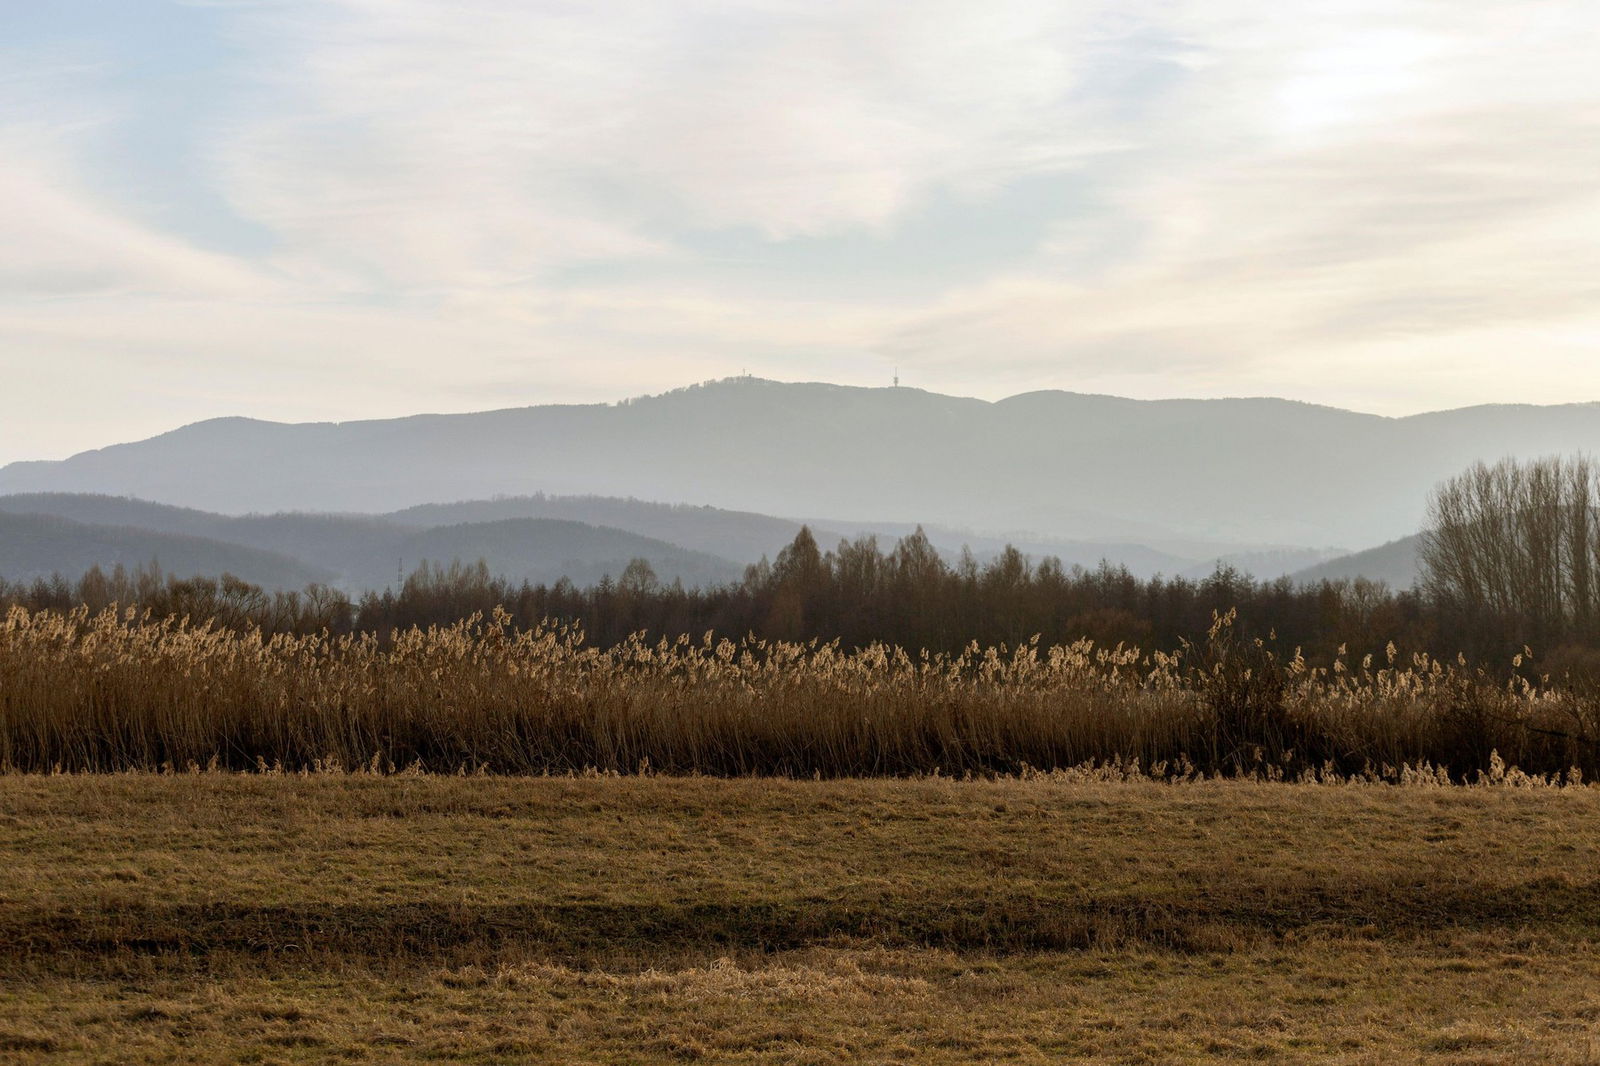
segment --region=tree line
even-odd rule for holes
[[[482,565],[427,567],[411,575],[399,593],[367,596],[357,605],[357,625],[372,630],[443,622],[500,604],[522,625],[548,618],[576,621],[595,642],[608,646],[637,631],[698,638],[706,632],[781,640],[838,640],[848,649],[880,642],[954,654],[969,644],[1016,646],[1037,636],[1046,645],[1092,638],[1097,644],[1169,649],[1204,638],[1217,614],[1237,609],[1242,635],[1267,637],[1328,658],[1342,645],[1371,651],[1393,638],[1419,648],[1428,644],[1430,620],[1419,597],[1366,581],[1325,582],[1303,587],[1288,579],[1260,582],[1224,566],[1203,580],[1154,578],[1142,581],[1122,567],[1066,568],[1050,557],[1036,564],[1011,547],[982,564],[969,554],[947,561],[920,530],[885,548],[869,536],[823,551],[806,528],[773,561],[750,567],[741,582],[717,588],[692,589],[658,583],[645,562],[635,561],[617,581],[603,581],[593,587],[517,585],[494,578]]]
[[[1217,615],[1236,611],[1238,634],[1330,663],[1342,648],[1350,655],[1426,652],[1505,662],[1528,645],[1555,662],[1599,662],[1600,596],[1600,467],[1580,457],[1477,465],[1440,485],[1429,498],[1427,530],[1421,542],[1422,579],[1414,590],[1357,579],[1300,584],[1286,578],[1261,582],[1225,566],[1203,579],[1136,577],[1122,567],[1068,568],[1052,557],[1034,561],[1010,546],[982,563],[970,554],[944,558],[920,529],[888,546],[868,535],[824,550],[807,527],[773,559],[749,567],[740,581],[705,588],[662,583],[642,558],[592,586],[520,583],[492,573],[483,562],[423,563],[397,587],[351,599],[326,585],[273,593],[231,577],[178,579],[152,567],[90,571],[77,581],[57,578],[0,585],[0,602],[38,609],[135,604],[155,615],[211,620],[228,627],[258,626],[267,633],[372,632],[385,639],[397,629],[445,624],[502,607],[520,627],[553,620],[579,626],[591,642],[609,648],[639,631],[660,637],[719,635],[839,642],[847,648],[883,643],[953,653],[972,643],[1015,646],[1036,636],[1047,645],[1092,638],[1099,645],[1171,650],[1203,639]]]
[[[1205,579],[1138,579],[1123,567],[1067,568],[1051,557],[1035,563],[1011,547],[982,564],[968,553],[953,561],[943,557],[920,529],[885,548],[869,536],[824,551],[806,527],[775,558],[749,567],[741,581],[703,589],[659,582],[647,561],[636,558],[617,575],[587,587],[514,581],[492,573],[484,562],[422,563],[397,587],[351,599],[323,585],[296,592],[270,592],[232,577],[178,579],[152,567],[90,571],[76,582],[58,578],[0,586],[0,603],[61,610],[135,604],[156,616],[210,619],[230,628],[257,626],[267,633],[372,632],[384,639],[398,629],[444,625],[500,607],[522,628],[548,620],[575,624],[599,647],[616,645],[633,633],[700,638],[707,632],[782,640],[837,640],[850,649],[880,643],[955,653],[970,644],[1015,646],[1037,636],[1046,644],[1091,639],[1098,644],[1166,648],[1204,638],[1216,614],[1237,609],[1241,634],[1266,637],[1326,658],[1342,646],[1365,653],[1394,640],[1419,649],[1430,645],[1433,621],[1419,596],[1362,580],[1299,585],[1286,578],[1266,583],[1223,566]]]

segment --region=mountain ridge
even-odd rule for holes
[[[548,584],[565,577],[581,584],[617,576],[634,557],[647,559],[666,583],[681,579],[687,585],[721,583],[738,577],[745,564],[621,529],[553,519],[528,518],[476,523],[409,524],[383,516],[294,513],[229,516],[124,497],[51,494],[0,495],[0,578],[45,576],[55,571],[74,576],[93,564],[144,563],[154,558],[168,571],[198,572],[188,560],[199,554],[216,576],[225,571],[263,585],[294,588],[312,581],[336,583],[353,592],[393,585],[397,571],[426,562],[474,561],[483,556],[502,577]],[[98,546],[89,556],[69,541],[52,551],[32,529],[43,517],[70,527],[76,540]]]
[[[1422,576],[1419,554],[1421,535],[1414,534],[1387,543],[1332,559],[1295,572],[1291,577],[1299,583],[1315,583],[1325,580],[1335,581],[1359,578],[1383,582],[1398,591],[1414,588]]]
[[[1600,450],[1600,403],[1487,405],[1402,416],[1366,414],[1302,401],[1260,397],[1148,400],[1041,389],[993,401],[923,391],[735,378],[611,404],[559,404],[339,422],[291,423],[224,417],[54,461],[33,461],[0,467],[0,491],[111,492],[220,512],[324,511],[387,514],[410,506],[511,495],[634,497],[770,515],[853,514],[888,523],[912,520],[987,533],[1025,532],[1043,539],[1140,543],[1215,543],[1230,547],[1363,545],[1386,542],[1417,530],[1430,487],[1478,459]]]
[[[0,495],[0,517],[17,514],[48,515],[97,529],[109,566],[127,554],[111,545],[147,534],[176,540],[195,539],[270,554],[353,591],[386,587],[406,563],[472,561],[480,555],[501,576],[549,582],[561,577],[583,582],[618,573],[634,557],[646,558],[666,582],[711,585],[736,578],[747,564],[776,557],[805,524],[825,551],[847,540],[871,535],[885,548],[919,528],[950,564],[970,549],[980,563],[1013,546],[1036,561],[1052,555],[1069,567],[1124,566],[1137,576],[1207,576],[1220,562],[1263,578],[1273,578],[1331,554],[1300,549],[1272,549],[1226,554],[1204,552],[1180,557],[1144,545],[986,537],[964,530],[904,523],[816,522],[686,505],[600,497],[514,497],[430,505],[384,515],[284,513],[229,516],[126,497],[64,494]],[[82,570],[86,561],[67,552],[43,570]]]
[[[57,515],[32,512],[0,511],[0,580],[29,581],[60,575],[74,579],[96,565],[107,571],[118,565],[130,568],[156,563],[164,572],[179,577],[218,577],[225,573],[268,588],[300,588],[334,579],[332,572],[301,559],[214,538],[150,530],[145,528],[80,522]]]

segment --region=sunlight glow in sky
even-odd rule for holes
[[[1392,414],[1486,402],[1600,401],[1600,9],[1587,0],[1339,0],[1309,5],[1253,0],[1005,0],[514,3],[509,0],[56,0],[0,5],[0,458],[52,458],[226,413],[306,421],[620,398],[742,372],[781,379],[906,385],[991,398],[1047,387],[1148,397],[1270,394]]]

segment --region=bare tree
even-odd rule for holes
[[[1492,465],[1479,463],[1435,488],[1428,503],[1428,526],[1419,547],[1424,589],[1442,606],[1461,612],[1483,639],[1535,643],[1547,648],[1567,640],[1592,638],[1600,615],[1600,592],[1595,575],[1600,556],[1600,525],[1595,509],[1600,500],[1600,470],[1586,455],[1570,458],[1552,457],[1526,462],[1507,459]]]

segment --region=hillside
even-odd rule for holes
[[[801,521],[752,513],[617,498],[532,496],[418,506],[382,516],[293,512],[231,516],[129,498],[90,494],[32,493],[0,497],[0,512],[49,514],[79,522],[226,542],[295,559],[351,590],[385,587],[421,560],[486,559],[495,572],[538,581],[565,576],[580,582],[618,573],[633,556],[647,558],[663,580],[702,585],[736,579],[747,563],[774,558],[801,528]],[[1144,578],[1157,574],[1205,577],[1221,562],[1268,580],[1322,558],[1326,553],[1308,549],[1180,555],[1137,544],[992,536],[937,525],[926,527],[928,538],[952,564],[968,548],[982,564],[1010,543],[1036,561],[1052,555],[1068,565],[1094,569],[1104,561]],[[809,523],[824,551],[843,540],[871,534],[885,547],[916,529],[914,523],[826,521]],[[49,569],[73,570],[80,560],[73,554]]]
[[[1263,580],[1273,580],[1286,576],[1294,577],[1301,570],[1318,565],[1329,560],[1343,557],[1346,553],[1328,549],[1306,548],[1281,548],[1253,551],[1226,553],[1177,571],[1177,576],[1193,580],[1201,580],[1211,575],[1220,567],[1227,567]]]
[[[370,516],[356,515],[296,513],[231,516],[126,497],[88,494],[36,493],[0,496],[0,512],[51,514],[76,521],[212,539],[297,558],[309,565],[341,575],[372,566],[373,554],[388,555],[415,527]]]
[[[1600,405],[1477,407],[1405,418],[1387,418],[1272,399],[1141,401],[1058,392],[1032,393],[993,403],[901,388],[873,389],[735,379],[615,405],[561,405],[344,423],[286,424],[225,417],[56,462],[15,463],[0,471],[0,492],[63,491],[125,494],[223,512],[295,510],[384,513],[424,503],[531,494],[631,496],[776,515],[853,515],[864,521],[917,521],[989,532],[1030,531],[1042,538],[1155,544],[1188,539],[1244,545],[1343,545],[1380,542],[1417,529],[1428,489],[1476,459],[1600,449]]]
[[[626,531],[743,564],[773,556],[793,539],[803,524],[799,521],[748,512],[731,511],[705,506],[659,503],[636,499],[594,496],[556,496],[537,495],[419,505],[383,516],[394,522],[423,527],[520,519],[555,519]],[[813,531],[820,544],[830,547],[844,535],[813,525]]]
[[[1386,582],[1392,589],[1409,589],[1418,578],[1418,535],[1412,535],[1364,551],[1342,556],[1300,571],[1293,575],[1298,582],[1312,583],[1324,580],[1353,579],[1359,577]]]
[[[744,567],[734,562],[621,530],[556,519],[506,519],[438,527],[413,533],[394,545],[395,559],[373,560],[376,568],[356,571],[352,578],[367,588],[385,584],[384,563],[391,576],[397,563],[407,569],[424,560],[437,562],[486,560],[495,574],[549,585],[564,577],[581,586],[593,585],[608,575],[615,580],[633,558],[647,559],[663,584],[679,580],[686,586],[718,584],[738,579]]]
[[[215,577],[226,573],[268,588],[299,588],[313,582],[327,582],[336,576],[325,569],[283,555],[206,538],[127,527],[89,524],[52,515],[0,512],[0,578],[10,581],[32,580],[57,573],[74,579],[96,564],[106,569],[119,565],[130,568],[155,562],[167,573],[183,577],[199,575]]]
[[[920,523],[883,521],[868,523],[835,518],[801,520],[701,506],[595,496],[555,496],[539,495],[417,506],[382,516],[393,521],[431,526],[448,522],[478,522],[517,517],[557,518],[622,529],[735,561],[748,562],[775,557],[807,523],[823,550],[830,550],[842,540],[874,535],[885,546],[913,532]],[[937,525],[922,525],[931,543],[952,561],[967,547],[983,562],[1011,543],[1036,561],[1053,555],[1067,566],[1097,567],[1103,560],[1124,566],[1139,576],[1176,573],[1198,566],[1209,572],[1212,563],[1139,544],[991,535]],[[1305,553],[1293,554],[1305,566]],[[1270,569],[1277,560],[1264,558]]]
[[[582,585],[619,574],[633,557],[647,558],[662,581],[698,585],[726,582],[742,574],[743,563],[623,530],[555,519],[521,519],[429,525],[368,516],[294,513],[229,516],[126,498],[70,494],[24,494],[0,499],[0,576],[80,573],[90,565],[159,561],[170,571],[216,574],[228,570],[260,584],[294,586],[313,580],[333,581],[350,590],[383,588],[423,561],[486,560],[495,574],[549,584],[564,576]],[[46,536],[44,516],[49,515],[72,535]]]

